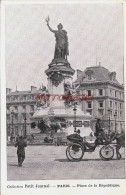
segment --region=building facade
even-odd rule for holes
[[[82,110],[85,112],[89,112],[92,116],[92,127],[95,132],[95,128],[96,118],[101,118],[102,120],[103,127],[109,128],[111,130],[115,130],[115,129],[120,132],[120,131],[124,130],[124,86],[119,83],[116,78],[116,74],[115,72],[111,72],[107,69],[99,65],[99,66],[90,67],[86,68],[84,72],[82,72],[74,83],[76,87],[79,94],[88,95],[93,95],[93,100],[88,101],[88,100],[82,102]]]
[[[32,86],[31,85],[31,90],[25,91],[17,91],[12,92],[12,90],[8,88],[6,90],[6,118],[7,132],[7,136],[12,136],[16,137],[16,135],[24,135],[25,132],[24,132],[26,128],[26,133],[27,135],[30,134],[31,130],[31,118],[39,105],[37,105],[42,103],[35,97],[37,97],[42,94],[46,94],[47,92],[46,87],[43,87],[38,90],[36,87]]]

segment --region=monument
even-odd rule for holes
[[[80,126],[79,124],[79,129],[84,131],[84,126],[85,122],[89,122],[91,118],[92,117],[88,114],[84,113],[81,109],[81,108],[80,104],[76,104],[76,113],[74,111],[75,106],[73,102],[73,104],[68,103],[63,97],[68,91],[71,96],[72,92],[70,91],[74,91],[76,94],[76,90],[72,88],[73,76],[75,72],[74,68],[73,70],[68,60],[69,51],[68,44],[68,37],[67,32],[63,29],[63,25],[62,24],[58,24],[58,30],[54,30],[50,27],[49,22],[50,21],[49,16],[46,20],[47,26],[52,33],[54,33],[56,40],[54,52],[54,57],[51,62],[48,66],[48,68],[45,72],[47,76],[48,82],[48,93],[50,97],[48,101],[48,107],[47,105],[39,108],[37,110],[34,114],[32,118],[34,120],[40,120],[44,117],[49,116],[47,117],[52,117],[55,119],[64,119],[68,127],[64,130],[67,131],[73,131],[74,133],[73,121],[77,120],[78,121],[82,122]],[[86,127],[90,133],[91,129]],[[69,89],[66,87],[69,86]],[[76,114],[76,119],[75,120],[75,116]],[[67,88],[68,90],[65,89]]]

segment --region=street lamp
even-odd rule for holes
[[[108,134],[110,135],[110,117],[111,109],[109,107],[108,110],[106,111],[108,111],[109,123],[109,130]]]
[[[116,111],[114,115],[115,121],[115,133],[116,131],[116,123],[117,113]]]
[[[13,110],[12,110],[11,114],[12,118],[12,131],[11,135],[13,138],[14,132],[13,124],[14,114],[15,114]]]
[[[24,119],[25,125],[25,131],[24,136],[26,139],[27,132],[27,128],[26,123],[27,119],[25,115]]]
[[[73,110],[74,112],[74,124],[75,122],[74,128],[74,132],[76,132],[76,112],[77,110],[76,105],[77,103],[75,101]]]

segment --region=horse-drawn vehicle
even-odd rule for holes
[[[71,161],[80,161],[83,157],[85,152],[94,152],[97,146],[102,146],[99,152],[100,158],[103,160],[111,160],[114,156],[114,154],[113,141],[116,140],[116,144],[115,142],[114,144],[116,148],[116,151],[117,159],[120,159],[121,157],[121,153],[120,155],[119,150],[120,148],[125,146],[125,135],[123,134],[120,135],[115,132],[116,133],[112,133],[108,138],[109,139],[105,139],[102,137],[97,137],[94,143],[92,143],[92,144],[83,139],[80,135],[74,134],[69,135],[67,138],[70,142],[66,150],[66,154],[67,158]]]

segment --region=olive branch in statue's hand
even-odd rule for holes
[[[49,19],[49,15],[45,20],[47,23],[47,25],[49,25],[50,17]]]

